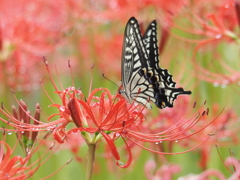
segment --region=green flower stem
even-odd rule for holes
[[[102,134],[100,133],[96,135],[95,135],[92,142],[96,143],[97,142],[102,138],[103,138]]]
[[[234,33],[230,31],[226,31],[225,34],[227,36],[231,38],[237,42],[239,45],[240,43],[240,39],[238,39],[238,36]]]
[[[94,165],[95,155],[96,145],[98,144],[94,144],[88,143],[88,147],[89,147],[88,151],[87,160],[87,167],[86,176],[86,180],[91,180],[92,176],[93,169]]]

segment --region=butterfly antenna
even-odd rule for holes
[[[120,86],[118,85],[109,79],[103,74],[102,73],[102,77],[109,81],[118,87]]]

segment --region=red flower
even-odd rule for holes
[[[190,131],[184,133],[186,136],[191,130],[196,131],[200,129],[204,128],[198,135],[190,137],[184,141],[178,141],[179,145],[185,148],[190,148],[196,143],[198,144],[204,141],[206,137],[206,134],[214,134],[204,145],[198,148],[198,151],[200,151],[201,159],[199,163],[202,169],[206,169],[208,163],[210,159],[210,151],[215,144],[228,145],[232,144],[236,144],[240,141],[236,138],[238,132],[237,128],[234,128],[234,124],[236,124],[237,119],[237,115],[232,110],[223,108],[224,111],[220,109],[216,104],[210,108],[210,112],[205,111],[205,115],[201,117],[201,123],[196,124]],[[175,108],[171,109],[163,109],[159,115],[151,121],[145,124],[145,130],[149,129],[149,133],[156,133],[174,125],[177,121],[183,117],[187,118],[189,114],[189,107],[185,105],[189,103],[189,97],[183,96],[176,101]],[[205,128],[206,124],[202,122],[207,122],[210,117],[218,117],[216,121],[212,122],[211,126]],[[164,149],[171,152],[175,142],[171,142],[166,145],[164,145]],[[199,113],[203,112],[200,107]],[[158,144],[158,145],[161,149],[163,147]]]
[[[32,148],[30,152],[29,150],[25,157],[20,156],[15,154],[19,154],[19,150],[17,151],[16,152],[16,148],[18,144],[18,139],[16,142],[14,146],[15,147],[11,149],[10,145],[8,145],[5,141],[6,137],[5,135],[5,131],[4,129],[2,134],[3,136],[2,141],[0,141],[0,179],[7,180],[23,180],[28,179],[33,176],[36,171],[52,156],[56,149],[53,146],[34,161],[31,159],[43,144],[46,138],[47,138],[47,134],[34,149]],[[51,175],[47,176],[49,177],[57,173],[59,171],[55,171]],[[63,166],[61,168],[68,164],[70,162],[68,162]],[[8,134],[10,135],[9,131]]]
[[[197,122],[201,119],[203,115],[187,120],[182,120],[175,123],[171,126],[159,132],[151,134],[145,132],[141,130],[145,119],[142,113],[144,107],[137,106],[130,104],[124,99],[118,96],[112,96],[108,90],[104,88],[95,89],[90,94],[86,100],[83,100],[81,92],[72,87],[58,93],[60,94],[62,101],[62,105],[54,104],[55,107],[59,108],[61,119],[65,119],[67,122],[52,131],[55,136],[55,139],[62,143],[63,143],[68,134],[80,132],[87,143],[96,143],[103,138],[105,139],[115,159],[119,161],[120,159],[119,153],[114,141],[121,137],[125,143],[129,154],[129,158],[127,163],[123,165],[118,162],[117,165],[124,167],[128,167],[132,160],[132,153],[128,141],[149,151],[161,154],[179,154],[177,153],[170,153],[155,151],[142,145],[143,142],[154,143],[154,144],[166,141],[176,141],[187,138],[204,129],[208,124],[195,132],[191,133],[187,133],[188,130],[192,129]],[[65,125],[70,122],[74,122],[77,127],[65,133]],[[96,96],[100,92],[100,97]],[[77,94],[81,95],[79,99]]]
[[[33,154],[31,154],[24,158],[20,156],[16,156],[12,157],[11,158],[13,151],[8,144],[2,141],[0,141],[0,179],[7,179],[9,180],[14,179],[18,179],[22,180],[30,178],[36,171],[39,167],[39,166],[32,168],[32,165],[27,165],[28,162],[32,155]]]
[[[225,41],[238,44],[240,43],[239,35],[234,31],[238,25],[237,19],[238,15],[238,4],[236,0],[213,1],[210,2],[205,0],[197,1],[193,3],[191,11],[192,13],[185,16],[189,17],[190,22],[188,25],[180,26],[174,23],[173,26],[187,33],[191,34],[194,39],[186,39],[178,36],[178,38],[188,42],[196,43],[197,44],[195,48],[192,60],[193,60],[192,64],[196,73],[192,73],[198,78],[204,80],[211,83],[215,86],[221,86],[224,88],[230,84],[236,84],[240,81],[239,71],[232,65],[227,62],[223,59],[224,55],[216,51],[216,46],[212,46],[212,49],[210,45],[215,45]],[[212,54],[211,63],[207,62],[208,66],[206,68],[206,63],[203,58],[202,65],[199,56],[205,57],[204,51],[209,50],[209,53]],[[218,67],[224,67],[224,71],[220,68]]]
[[[129,166],[132,161],[132,155],[131,148],[133,144],[152,152],[162,154],[178,154],[190,151],[196,148],[206,141],[209,137],[204,140],[197,146],[184,152],[176,153],[172,153],[156,151],[143,145],[144,143],[157,144],[166,141],[178,141],[192,136],[206,128],[211,122],[194,131],[191,131],[197,123],[203,118],[207,111],[201,110],[189,119],[182,118],[171,125],[154,133],[149,133],[149,130],[144,126],[145,120],[143,113],[142,113],[145,107],[137,104],[130,104],[119,94],[114,96],[105,88],[100,88],[94,89],[86,98],[83,93],[72,86],[63,90],[59,90],[52,78],[47,63],[45,59],[46,66],[50,76],[50,78],[57,93],[61,100],[60,104],[53,103],[51,106],[58,108],[59,113],[53,114],[47,119],[50,120],[55,116],[59,116],[59,119],[46,123],[39,122],[39,125],[33,125],[26,123],[19,122],[15,117],[10,115],[5,111],[1,110],[3,114],[8,117],[8,121],[3,119],[1,120],[16,128],[20,131],[24,129],[26,131],[42,131],[51,130],[55,139],[60,143],[64,143],[69,134],[77,133],[80,132],[82,137],[88,145],[95,144],[104,139],[108,145],[114,158],[118,161],[117,165],[124,168]],[[129,157],[127,163],[125,164],[119,162],[120,156],[115,141],[121,137],[126,146]],[[68,123],[74,123],[77,127],[67,131],[65,130]],[[35,122],[37,120],[29,115]]]
[[[103,138],[105,139],[111,150],[112,154],[116,160],[120,160],[119,154],[114,142],[117,138],[127,136],[127,129],[133,129],[143,122],[144,117],[139,106],[128,105],[126,100],[122,98],[116,96],[112,96],[108,89],[104,88],[94,89],[85,101],[83,97],[81,91],[75,89],[72,87],[63,91],[57,92],[60,94],[62,101],[62,105],[54,104],[53,106],[59,108],[61,118],[66,120],[64,124],[53,130],[54,137],[58,142],[63,143],[68,134],[76,133],[81,131],[81,136],[85,139],[86,143],[90,143],[94,144]],[[65,125],[70,122],[74,122],[77,127],[65,133]],[[131,161],[131,156],[130,149],[127,150],[130,152],[129,165]],[[94,96],[100,92],[100,97]],[[79,99],[76,95],[80,94]],[[60,115],[56,114],[52,116]]]
[[[38,87],[38,83],[34,83],[31,81],[38,79],[36,72],[39,72],[38,68],[33,69],[41,60],[41,56],[50,53],[59,43],[59,38],[62,32],[61,31],[63,23],[62,10],[61,5],[44,0],[42,1],[36,1],[20,0],[18,1],[11,0],[7,1],[1,1],[0,4],[1,9],[0,16],[1,21],[0,26],[0,67],[1,73],[0,77],[1,83],[5,83],[17,91],[29,91]],[[31,67],[31,71],[27,70]],[[35,74],[31,73],[35,70]]]

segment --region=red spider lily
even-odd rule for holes
[[[61,5],[47,1],[36,1],[20,0],[18,1],[11,0],[7,1],[1,1],[0,4],[1,9],[0,14],[0,20],[1,18],[0,27],[0,64],[1,74],[3,77],[0,76],[2,83],[5,83],[18,91],[19,90],[27,91],[39,87],[37,83],[31,82],[39,76],[37,74],[31,75],[34,65],[41,61],[40,54],[45,55],[53,50],[59,43],[59,38],[61,34],[60,28],[61,30],[64,21],[61,13]],[[26,70],[31,67],[32,71]],[[36,68],[34,72],[39,72]]]
[[[200,131],[199,136],[198,138],[194,137],[189,138],[196,142],[200,142],[204,139],[202,138],[205,132],[210,132],[214,133],[214,136],[205,144],[199,148],[201,156],[200,164],[201,168],[206,169],[208,163],[211,158],[209,153],[212,148],[216,144],[222,145],[224,146],[232,144],[238,144],[239,142],[238,137],[237,139],[238,129],[234,128],[237,123],[237,115],[231,110],[226,110],[218,119],[218,121],[213,122],[212,126],[210,126],[205,129],[201,132]],[[212,108],[213,110],[211,114],[214,116],[216,115],[218,111],[218,106],[217,108],[216,106]]]
[[[54,154],[58,147],[58,146],[54,148],[55,144],[51,145],[50,148],[45,151],[38,159],[38,160],[29,165],[29,161],[36,152],[38,152],[39,148],[46,144],[46,139],[50,134],[45,135],[38,145],[36,145],[38,137],[38,131],[44,131],[41,129],[39,129],[38,124],[44,124],[40,122],[40,105],[36,103],[36,110],[34,116],[32,117],[25,102],[22,100],[18,101],[19,109],[18,113],[14,105],[12,108],[12,114],[6,110],[2,103],[2,105],[0,112],[10,119],[6,121],[2,118],[0,118],[8,124],[16,128],[12,129],[1,128],[1,131],[3,131],[3,134],[7,133],[9,136],[15,132],[17,136],[17,142],[15,146],[19,143],[25,152],[26,156],[25,158],[20,156],[16,156],[11,159],[10,157],[14,151],[15,147],[12,151],[8,144],[1,140],[0,142],[6,147],[7,151],[5,154],[3,146],[0,146],[0,156],[2,156],[2,160],[0,159],[3,163],[0,163],[0,177],[2,180],[6,176],[7,179],[27,179],[32,176],[38,169],[41,166]],[[69,161],[57,170],[43,179],[50,177],[54,175],[59,171],[66,165],[72,161]],[[31,123],[32,119],[34,121],[32,125]]]
[[[239,143],[238,136],[238,129],[233,127],[238,126],[237,117],[235,113],[230,110],[228,110],[221,114],[221,115],[218,120],[214,122],[212,126],[205,129],[202,133],[205,131],[209,131],[214,132],[215,135],[199,149],[201,154],[201,158],[200,165],[203,169],[207,169],[207,164],[211,158],[209,153],[215,143],[225,147],[230,145],[231,144],[237,144]],[[199,139],[193,137],[192,141],[201,141],[201,135]],[[216,113],[216,111],[214,112],[213,110],[212,114]]]
[[[105,139],[110,148],[112,153],[116,160],[120,160],[120,156],[116,147],[114,141],[120,137],[125,137],[127,132],[124,130],[136,125],[141,124],[144,118],[141,111],[136,110],[140,107],[136,106],[127,106],[127,103],[125,99],[112,96],[109,91],[105,88],[101,88],[93,90],[90,94],[88,98],[84,101],[81,91],[75,89],[72,87],[62,91],[57,91],[61,97],[62,101],[62,105],[57,104],[53,104],[53,106],[59,108],[60,111],[60,115],[65,121],[62,126],[60,126],[53,130],[53,134],[58,142],[63,143],[67,135],[72,133],[81,132],[82,136],[87,143],[97,143],[101,138]],[[65,133],[65,125],[70,122],[74,122],[77,127]],[[100,97],[94,96],[99,92],[101,93]],[[77,94],[81,94],[80,98],[77,98]],[[51,118],[59,114],[55,114],[50,117]],[[132,161],[131,157],[129,161]]]
[[[76,97],[77,94],[81,94],[79,90],[74,90],[74,88],[70,88],[59,92],[62,96],[62,105],[56,104],[52,105],[60,109],[60,115],[67,122],[53,130],[53,134],[55,134],[55,138],[61,143],[65,140],[66,136],[73,133],[80,132],[87,143],[97,143],[103,136],[111,150],[112,154],[116,160],[120,160],[119,154],[114,142],[116,140],[120,137],[122,137],[127,147],[127,150],[129,154],[129,160],[125,165],[117,164],[122,167],[128,167],[132,160],[132,156],[130,147],[127,141],[129,141],[143,148],[156,153],[165,154],[175,154],[171,153],[160,152],[144,147],[141,142],[158,143],[162,141],[174,141],[183,139],[193,135],[196,133],[189,134],[185,133],[199,121],[202,115],[199,116],[200,118],[194,119],[190,119],[186,121],[176,123],[172,126],[160,133],[150,134],[146,134],[141,131],[141,126],[144,121],[144,117],[140,108],[140,107],[127,104],[126,100],[121,98],[112,96],[108,90],[104,88],[95,89],[90,94],[86,100]],[[73,121],[77,127],[77,128],[72,129],[65,134],[65,127],[67,123]],[[94,96],[99,92],[101,93],[100,97]],[[52,117],[59,114],[54,114]],[[199,130],[199,131],[205,128],[205,127]]]
[[[19,155],[15,155],[19,151],[16,151],[16,147],[18,143],[18,140],[15,144],[14,148],[10,149],[12,148],[5,142],[6,138],[5,134],[5,130],[4,130],[2,135],[4,140],[0,141],[0,179],[13,180],[21,180],[28,179],[33,176],[36,171],[51,157],[56,150],[58,148],[54,148],[54,145],[52,146],[33,162],[31,158],[32,158],[35,153],[38,152],[39,148],[42,146],[45,141],[45,140],[49,134],[46,135],[34,149],[32,148],[30,152],[29,150],[25,157],[23,157]],[[55,174],[70,162],[70,161],[63,166],[58,170],[54,172],[50,175],[48,177],[52,176]],[[46,176],[44,179],[47,178]]]
[[[214,121],[206,125],[206,124],[194,132],[190,133],[186,133],[192,129],[194,129],[195,124],[209,111],[199,110],[194,116],[187,120],[182,119],[182,120],[173,122],[172,124],[165,128],[161,128],[162,133],[157,132],[150,134],[143,133],[140,131],[144,130],[144,118],[141,107],[132,105],[128,105],[126,101],[117,95],[118,96],[112,96],[108,90],[104,88],[94,89],[85,100],[81,91],[77,90],[73,87],[68,88],[62,91],[58,90],[54,82],[52,82],[62,100],[62,105],[54,104],[55,107],[59,108],[61,117],[68,121],[60,128],[56,128],[56,132],[61,132],[56,137],[61,143],[65,139],[66,135],[62,130],[65,129],[66,124],[73,121],[78,128],[70,130],[67,134],[78,132],[81,132],[83,137],[87,142],[95,143],[102,137],[106,140],[114,157],[118,160],[121,159],[114,143],[114,141],[120,137],[122,137],[127,146],[127,150],[129,153],[129,161],[123,167],[127,167],[130,165],[132,156],[129,143],[137,145],[147,150],[161,154],[175,154],[155,151],[144,147],[137,142],[144,142],[157,143],[165,141],[177,141],[191,136],[201,131]],[[181,111],[179,117],[184,117],[185,111]],[[101,95],[98,97],[94,95],[100,92]],[[85,134],[87,132],[92,134],[95,133],[94,138],[93,135]],[[56,114],[51,116],[52,117],[60,114]],[[165,118],[170,119],[167,115]],[[78,93],[80,96],[76,97]]]
[[[8,118],[8,122],[1,117],[1,120],[16,128],[19,131],[42,131],[51,130],[55,139],[60,143],[64,143],[70,133],[71,134],[81,132],[81,135],[88,145],[95,144],[103,138],[107,142],[112,154],[117,161],[117,165],[124,168],[129,166],[132,161],[132,156],[130,144],[134,144],[142,148],[155,153],[164,154],[178,154],[188,152],[196,148],[206,141],[209,137],[202,141],[198,146],[183,152],[177,153],[171,153],[156,151],[150,148],[143,146],[143,143],[146,142],[155,144],[161,142],[168,141],[172,141],[172,142],[188,138],[205,129],[208,125],[212,123],[213,121],[194,131],[191,131],[197,123],[203,118],[207,111],[201,110],[189,119],[182,118],[165,129],[154,133],[148,133],[150,132],[143,127],[145,119],[143,113],[144,107],[139,105],[130,104],[120,95],[113,96],[107,88],[98,88],[89,93],[88,97],[85,97],[81,91],[77,90],[73,87],[66,88],[65,90],[59,90],[52,78],[47,62],[45,61],[47,70],[49,71],[50,78],[57,93],[61,100],[61,104],[57,104],[53,102],[52,106],[58,108],[59,113],[50,115],[48,119],[49,120],[56,116],[60,116],[60,118],[51,122],[45,123],[38,121],[33,117],[29,115],[27,116],[40,124],[37,125],[21,122],[5,110],[5,112],[2,108],[1,112]],[[121,137],[126,145],[126,149],[129,155],[127,163],[123,164],[119,162],[120,156],[117,148],[114,142]],[[73,122],[77,127],[66,132],[66,125]],[[22,107],[21,103],[18,104]],[[51,99],[49,95],[47,96]]]
[[[17,156],[11,157],[13,151],[12,151],[9,145],[2,141],[0,141],[0,178],[3,179],[11,179],[11,180],[15,179],[19,179],[24,180],[22,179],[27,179],[33,175],[39,167],[39,164],[37,167],[33,168],[32,169],[32,165],[28,166],[27,164],[32,154],[24,158],[20,156]]]
[[[86,61],[80,61],[79,64],[87,66],[89,59],[95,63],[105,70],[105,65],[111,60],[110,64],[113,68],[108,69],[114,69],[116,63],[111,62],[120,58],[120,52],[115,50],[119,48],[111,48],[117,46],[121,47],[122,39],[120,40],[119,32],[123,26],[118,26],[119,20],[125,23],[126,20],[133,15],[142,17],[141,19],[149,18],[147,11],[143,15],[143,11],[148,8],[154,9],[154,11],[159,20],[159,23],[164,22],[161,18],[170,19],[173,15],[178,13],[181,8],[186,4],[185,0],[179,0],[169,1],[165,0],[160,2],[155,0],[145,0],[140,2],[127,0],[123,1],[118,0],[91,2],[68,0],[58,1],[58,3],[53,3],[46,0],[40,1],[32,0],[34,1],[22,0],[18,1],[10,0],[8,2],[2,1],[0,4],[1,10],[0,15],[1,19],[0,32],[0,60],[1,58],[0,68],[1,72],[0,77],[3,83],[9,85],[17,91],[28,91],[39,87],[37,83],[32,83],[38,78],[39,66],[36,68],[40,60],[39,54],[47,56],[52,51],[58,48],[58,53],[66,39],[74,43],[62,48],[72,56],[74,60],[81,59],[86,59]],[[106,29],[106,27],[112,29],[113,35],[109,37],[109,33],[102,33],[105,31],[96,31],[96,29]],[[167,36],[163,33],[163,43]],[[33,72],[26,70],[31,67]],[[160,27],[168,27],[169,22],[168,24]],[[77,45],[75,43],[79,44],[77,51],[76,49]],[[160,51],[164,47],[161,44]],[[100,61],[96,62],[96,56]],[[86,51],[86,46],[90,49]]]
[[[173,109],[166,109],[168,108],[161,110],[161,111],[158,116],[144,124],[144,129],[150,133],[157,133],[169,128],[175,126],[175,124],[187,117],[189,114],[190,113],[189,106],[186,106],[186,104],[190,104],[190,100],[189,97],[185,97],[179,97],[175,104]],[[164,147],[164,151],[171,152],[173,147],[174,143],[179,142],[176,138],[176,141],[169,141],[168,146],[165,145]],[[162,149],[163,141],[160,141],[154,145],[161,149]],[[184,126],[179,126],[179,128],[178,130],[180,131],[184,129]],[[201,113],[201,109],[197,112]],[[185,132],[186,134],[190,132]],[[180,144],[182,143],[177,143]]]
[[[210,153],[209,153],[212,148],[217,143],[222,145],[231,144],[236,144],[239,142],[237,138],[238,129],[233,127],[237,122],[237,117],[236,113],[231,110],[224,110],[219,117],[220,108],[216,105],[210,108],[211,110],[210,112],[206,111],[207,116],[203,116],[201,122],[207,122],[209,117],[215,117],[219,116],[217,121],[214,121],[211,126],[209,126],[200,132],[199,132],[197,136],[188,137],[187,141],[178,141],[178,144],[186,148],[190,148],[192,145],[192,143],[200,143],[204,141],[206,134],[214,134],[204,145],[198,148],[201,153],[201,157],[200,164],[201,168],[206,169],[208,163],[210,159]],[[145,129],[152,133],[156,133],[174,125],[178,121],[175,121],[182,118],[180,117],[187,117],[189,113],[186,104],[189,104],[189,97],[181,97],[176,101],[175,108],[171,110],[167,109],[162,110],[160,114],[155,118],[151,121],[145,124]],[[157,147],[168,151],[172,151],[173,146],[175,142],[171,142],[167,144],[163,148],[162,143],[157,144]],[[202,123],[199,123],[190,129],[196,131],[206,126]],[[201,113],[201,107],[199,111]]]
[[[216,51],[210,48],[211,53],[214,52],[214,56],[213,59],[218,59],[218,61],[210,63],[211,67],[204,67],[197,61],[196,56],[199,51],[203,49],[209,47],[208,44],[219,44],[220,42],[229,41],[234,43],[239,44],[240,42],[239,36],[234,31],[238,25],[237,21],[238,13],[238,2],[234,0],[216,1],[211,2],[203,0],[206,3],[203,5],[197,2],[193,4],[193,8],[191,16],[189,18],[191,22],[191,27],[180,27],[179,25],[173,24],[172,25],[188,33],[193,35],[197,35],[201,37],[201,39],[186,39],[179,37],[178,38],[188,42],[197,43],[197,45],[195,48],[193,56],[193,61],[192,63],[196,72],[194,75],[201,79],[212,83],[216,86],[222,86],[223,88],[230,84],[235,84],[239,82],[240,78],[239,71],[230,66],[228,62],[224,62],[222,59],[222,55],[218,55]],[[210,12],[205,10],[206,4],[214,9],[214,12]],[[219,68],[217,67],[224,67],[224,72]],[[206,16],[206,20],[204,19]]]
[[[225,38],[231,40],[237,40],[237,35],[235,35],[233,31],[237,24],[237,18],[235,8],[236,8],[235,4],[235,0],[227,0],[223,1],[219,1],[218,6],[215,7],[215,12],[205,12],[207,11],[202,9],[201,13],[201,8],[205,8],[204,4],[203,7],[199,7],[198,3],[196,3],[196,9],[193,10],[193,14],[189,17],[190,21],[194,24],[194,28],[195,29],[178,26],[177,24],[171,24],[175,27],[179,28],[179,29],[192,34],[201,35],[208,38],[201,40],[189,40],[189,42],[193,42],[198,43],[198,45],[195,50],[197,50],[204,45],[208,43],[218,41]],[[214,6],[214,1],[211,5],[210,3],[209,6]],[[206,18],[207,20],[203,19]],[[193,7],[194,9],[194,4]]]

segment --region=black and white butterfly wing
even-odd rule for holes
[[[138,23],[136,19],[133,16],[128,22],[126,26],[124,37],[123,49],[122,54],[122,81],[123,89],[120,93],[131,103],[134,101],[138,102],[144,105],[150,110],[151,106],[148,101],[154,102],[158,108],[162,108],[169,107],[173,107],[173,103],[177,96],[181,94],[191,94],[191,91],[184,91],[183,88],[175,88],[175,83],[172,79],[172,75],[169,74],[168,71],[159,67],[158,51],[156,25],[157,27],[156,21],[152,22],[147,29],[143,37],[142,37]]]
[[[144,105],[148,108],[150,109],[151,107],[150,103],[147,101],[149,101],[148,96],[153,97],[153,93],[152,91],[149,95],[149,85],[143,75],[139,74],[139,72],[145,65],[147,68],[147,57],[148,59],[147,53],[144,47],[141,32],[140,34],[140,29],[137,20],[133,17],[131,18],[130,18],[126,26],[124,37],[122,56],[122,81],[123,89],[120,93],[131,103],[135,101],[140,103]]]

